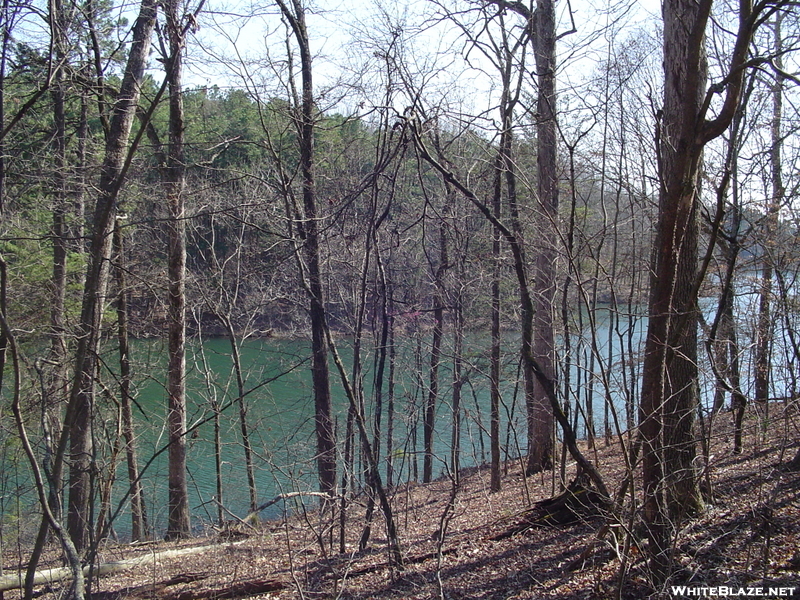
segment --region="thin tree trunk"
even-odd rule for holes
[[[391,489],[394,485],[394,448],[393,444],[395,409],[395,374],[397,349],[395,343],[393,288],[392,278],[387,278],[387,299],[388,321],[388,357],[389,367],[387,389],[386,446],[387,476],[387,488]]]
[[[454,485],[458,486],[460,479],[461,429],[461,407],[463,380],[463,353],[464,325],[462,299],[462,294],[457,291],[453,309],[453,341],[452,404],[451,468],[451,475]],[[463,281],[464,270],[459,268],[462,277],[458,278]]]
[[[353,406],[349,406],[346,420],[344,452],[340,489],[339,516],[339,552],[343,554],[346,550],[346,536],[347,510],[349,502],[349,487],[355,487],[355,480],[353,472],[354,468],[354,426],[355,414]]]
[[[66,114],[65,110],[66,88],[65,64],[67,51],[66,32],[68,16],[60,0],[54,0],[52,4],[53,13],[51,16],[56,65],[53,85],[51,91],[53,106],[54,135],[53,139],[54,153],[54,197],[52,234],[53,250],[53,288],[51,312],[50,351],[50,359],[53,365],[51,387],[49,394],[58,406],[66,391],[66,358],[67,354],[65,316],[65,303],[67,284],[68,229],[66,224],[68,191],[66,144]]]
[[[765,220],[765,230],[762,245],[762,269],[755,349],[755,367],[754,400],[766,406],[769,398],[771,366],[772,313],[771,304],[773,291],[775,234],[778,228],[778,215],[785,193],[783,182],[781,159],[783,143],[781,133],[783,98],[782,90],[784,78],[776,71],[772,92],[771,148],[770,155],[772,197],[767,201]],[[776,67],[782,70],[782,38],[781,33],[782,13],[778,12],[773,25],[774,48]]]
[[[312,339],[312,375],[315,403],[315,425],[317,444],[317,462],[320,490],[331,495],[335,495],[336,481],[336,445],[332,412],[327,349],[325,337],[325,308],[320,261],[318,220],[314,174],[314,133],[315,107],[313,95],[312,58],[305,18],[305,9],[300,0],[292,0],[292,10],[284,0],[275,0],[290,25],[300,52],[302,94],[298,126],[303,206],[303,215],[298,227],[303,244],[305,258],[306,286],[310,304],[309,311]]]
[[[499,231],[493,228],[492,233],[492,256],[493,266],[491,288],[491,346],[490,369],[490,451],[491,459],[490,482],[490,491],[499,492],[501,488],[501,455],[500,432],[500,407],[501,395],[500,391],[501,351],[500,323],[501,315],[500,281],[501,265],[501,240]],[[499,221],[502,215],[502,158],[498,156],[496,165],[492,208],[494,217]]]
[[[444,295],[442,278],[448,266],[446,233],[443,222],[439,228],[439,263],[435,272],[434,279],[435,288],[433,313],[434,321],[430,358],[429,383],[423,426],[424,459],[423,464],[423,483],[432,482],[434,453],[433,447],[438,389],[439,369],[441,357],[441,345],[443,334]]]
[[[3,0],[0,15],[1,22],[0,39],[0,131],[4,130],[6,125],[5,100],[6,69],[8,58],[8,53],[11,36],[11,22],[12,16],[10,6],[10,0]],[[0,140],[0,219],[4,216],[6,209],[6,148],[5,139],[3,136]],[[0,333],[0,352],[3,364],[6,347],[4,333]],[[2,383],[2,373],[0,369],[0,383]]]
[[[124,439],[130,492],[130,500],[132,524],[131,529],[131,541],[141,541],[147,538],[147,519],[142,486],[140,479],[132,413],[130,350],[129,345],[126,271],[127,270],[123,230],[117,219],[114,234],[114,245],[116,256],[114,268],[117,290],[117,318],[120,372],[121,422],[121,432]]]
[[[0,35],[0,130],[5,130],[5,95],[6,69],[11,31],[10,18],[11,20],[10,0],[3,0],[0,16],[2,20],[2,28]],[[4,136],[0,141],[0,220],[4,219],[6,207],[6,147]],[[6,360],[8,341],[4,330],[0,330],[0,391],[2,389]],[[6,280],[4,271],[1,282],[2,286],[0,302],[0,310],[6,311],[6,294],[5,290]],[[1,268],[5,269],[4,261]]]
[[[383,409],[383,384],[387,358],[388,343],[391,325],[388,310],[388,284],[385,269],[376,245],[377,264],[380,281],[381,295],[380,314],[381,326],[375,359],[376,363],[375,374],[373,382],[374,396],[375,400],[374,405],[373,432],[372,446],[374,450],[376,463],[380,464],[381,424]],[[370,491],[359,548],[362,550],[366,548],[371,532],[371,526],[375,505],[375,495],[372,482],[368,481]],[[362,306],[366,306],[366,296],[362,295]],[[373,224],[368,235],[374,235],[374,226]],[[363,281],[362,286],[362,292],[367,292]],[[376,217],[373,212],[372,220],[374,225]]]
[[[239,346],[230,317],[226,316],[221,318],[229,340],[233,365],[237,386],[237,402],[239,410],[239,421],[243,447],[250,502],[250,511],[253,512],[258,504],[253,454],[247,417],[247,406],[245,402],[245,385]]]
[[[218,401],[215,397],[212,401],[213,420],[214,442],[215,474],[216,478],[216,493],[217,515],[218,526],[222,527],[224,523],[224,490],[222,470],[222,466],[223,462],[222,457],[221,420],[221,412]],[[251,512],[256,509],[251,508]]]

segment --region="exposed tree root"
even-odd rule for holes
[[[609,501],[605,496],[588,486],[588,477],[578,477],[570,483],[566,490],[557,496],[540,501],[522,515],[521,519],[504,532],[494,537],[495,540],[502,540],[526,531],[532,528],[560,526],[568,525],[604,516],[610,506]]]

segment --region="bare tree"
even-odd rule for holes
[[[644,490],[644,514],[649,542],[650,566],[656,583],[663,583],[671,571],[670,555],[676,522],[701,510],[703,502],[698,485],[694,461],[696,454],[693,426],[699,391],[697,385],[697,296],[706,265],[698,265],[699,172],[704,146],[727,129],[738,106],[753,32],[775,9],[775,3],[763,2],[755,6],[748,0],[740,1],[738,11],[739,24],[726,73],[719,83],[707,89],[707,64],[705,50],[705,34],[712,7],[712,1],[666,0],[662,8],[664,23],[663,41],[665,86],[663,112],[659,128],[659,215],[652,257],[651,285],[640,411],[640,431],[642,438]],[[708,117],[712,100],[718,93],[724,96],[716,116]]]
[[[132,30],[132,41],[124,76],[113,108],[94,212],[93,226],[78,334],[74,376],[69,400],[53,469],[53,480],[60,480],[67,440],[70,446],[70,488],[67,529],[79,550],[85,546],[90,520],[90,480],[92,464],[91,432],[94,380],[99,348],[101,321],[108,282],[112,232],[117,198],[128,168],[133,150],[128,144],[133,121],[136,111],[156,17],[156,3],[144,0]]]
[[[778,215],[786,193],[783,181],[782,153],[783,139],[781,132],[783,105],[783,88],[785,77],[783,73],[783,47],[781,29],[783,17],[782,13],[777,13],[773,25],[773,34],[776,71],[772,88],[772,117],[770,125],[771,143],[769,154],[771,173],[771,194],[765,207],[764,238],[762,245],[761,268],[758,315],[756,329],[755,355],[754,400],[767,409],[770,389],[772,330],[772,302],[775,258],[774,253],[775,236],[779,221]]]
[[[320,260],[318,215],[314,174],[314,125],[316,120],[313,81],[312,56],[306,24],[306,8],[300,0],[292,0],[290,4],[281,0],[275,0],[282,14],[290,26],[300,54],[301,96],[295,100],[297,110],[296,121],[300,154],[300,167],[302,182],[302,206],[294,207],[299,211],[297,223],[304,259],[304,279],[310,305],[309,309],[312,339],[312,374],[314,391],[318,473],[321,492],[334,495],[336,486],[336,448],[334,427],[331,409],[331,398],[325,330],[325,309]]]
[[[546,378],[555,379],[555,346],[553,324],[553,310],[556,287],[556,265],[555,230],[558,220],[557,118],[556,111],[556,41],[555,2],[551,0],[537,0],[536,9],[530,20],[538,81],[537,100],[537,184],[541,247],[537,251],[534,279],[535,291],[534,343],[530,350]],[[552,441],[553,415],[545,390],[538,378],[533,397],[529,398],[529,448],[527,469],[529,473],[552,468]]]
[[[165,61],[169,100],[169,139],[166,161],[162,174],[169,214],[167,222],[168,252],[168,315],[169,355],[167,388],[168,396],[169,474],[168,523],[166,537],[171,539],[189,536],[191,531],[186,466],[186,322],[186,248],[184,191],[185,185],[184,126],[183,92],[181,83],[184,46],[187,28],[183,23],[183,3],[179,0],[170,0],[164,4],[166,28],[169,49]]]

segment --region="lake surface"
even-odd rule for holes
[[[240,348],[245,377],[246,405],[254,457],[259,502],[265,502],[284,492],[317,490],[309,343],[303,340],[273,338],[247,340]],[[602,435],[606,421],[612,433],[635,422],[642,350],[647,320],[642,314],[616,315],[607,309],[576,313],[569,339],[569,353],[564,334],[559,338],[561,392],[568,401],[579,435],[585,436],[590,406],[596,433]],[[188,474],[193,526],[200,531],[217,521],[217,490],[214,452],[213,405],[221,406],[222,503],[233,515],[245,516],[249,503],[230,342],[226,339],[191,340],[187,354],[187,383],[189,412]],[[164,533],[167,517],[167,453],[162,451],[166,443],[166,345],[162,340],[138,340],[133,345],[136,403],[134,412],[140,465],[148,464],[142,476],[151,528],[158,534]],[[398,335],[394,399],[395,411],[392,458],[395,484],[415,478],[422,461],[422,411],[427,393],[431,333],[425,330],[421,335]],[[485,464],[489,459],[489,335],[472,332],[464,341],[464,381],[461,405],[461,467]],[[501,421],[504,459],[517,457],[526,449],[524,404],[519,376],[519,336],[506,332],[503,339],[503,375]],[[0,509],[7,515],[36,511],[33,494],[20,492],[31,484],[12,431],[1,432]],[[450,462],[452,419],[452,340],[446,331],[439,374],[439,397],[434,445],[434,477],[446,472]],[[797,369],[786,327],[778,315],[773,353],[773,396],[789,396],[796,385]],[[757,311],[753,294],[739,297],[742,383],[749,387],[752,382],[751,346]],[[331,360],[331,383],[340,453],[343,447],[347,403],[339,377]],[[366,342],[362,360],[368,423],[373,423],[374,346]],[[104,461],[114,440],[116,410],[108,403],[103,411],[107,425],[96,434]],[[701,387],[704,406],[710,406],[715,386],[702,345],[700,349]],[[122,452],[116,469],[115,498],[119,503],[127,487],[127,475]],[[385,435],[388,393],[386,378],[383,391],[381,459],[384,476],[387,464]],[[125,503],[113,527],[121,540],[129,536],[130,520]],[[337,343],[349,370],[352,366],[351,340],[343,339]],[[260,515],[265,518],[279,516],[285,507],[279,502]],[[107,348],[105,362],[112,371],[116,362],[116,349]],[[716,304],[706,299],[701,306],[709,316]],[[361,467],[356,451],[356,473]]]
[[[277,377],[245,397],[254,453],[259,502],[264,502],[283,492],[316,490],[315,439],[313,425],[313,395],[308,358],[310,351],[307,340],[251,339],[242,344],[241,355],[248,390]],[[188,377],[189,427],[198,426],[189,436],[188,459],[190,502],[197,528],[216,521],[217,509],[212,402],[227,407],[222,416],[223,502],[227,510],[244,517],[249,502],[237,405],[232,404],[237,394],[228,339],[211,339],[188,344]],[[585,435],[585,405],[592,402],[596,432],[602,432],[603,421],[608,418],[612,432],[615,414],[603,410],[607,397],[613,401],[620,428],[626,429],[625,399],[635,396],[636,363],[624,357],[631,346],[636,353],[643,340],[645,319],[635,315],[621,321],[611,318],[608,310],[597,310],[593,322],[597,337],[572,335],[570,367],[569,394],[572,413],[580,435]],[[422,414],[428,388],[430,332],[423,332],[421,337],[405,336],[398,338],[394,401],[395,409],[392,459],[395,483],[415,479],[421,468],[423,447]],[[489,462],[489,421],[490,409],[489,366],[490,338],[484,333],[471,333],[464,340],[464,381],[461,404],[461,467],[468,467]],[[163,384],[165,365],[164,341],[138,341],[134,350],[139,373],[152,373],[138,385],[138,411],[136,416],[142,462],[166,444],[166,394]],[[523,391],[519,376],[519,336],[506,332],[503,339],[503,375],[501,421],[504,459],[519,457],[527,447]],[[447,472],[451,462],[452,430],[452,339],[446,334],[443,342],[434,448],[434,478]],[[166,452],[154,460],[144,475],[150,519],[158,532],[166,525]],[[331,360],[331,379],[338,438],[342,449],[348,404],[338,374]],[[373,423],[374,351],[369,343],[362,357],[367,421]],[[384,381],[381,456],[384,477],[386,473],[386,425],[388,382]],[[353,361],[350,340],[339,340],[340,352],[350,370]],[[282,502],[261,514],[267,518],[281,514]],[[124,465],[119,465],[117,486],[126,484]],[[126,530],[126,516],[116,529],[122,536]],[[578,402],[583,410],[574,411]]]
[[[277,378],[248,394],[245,400],[254,453],[259,501],[264,502],[283,492],[315,490],[317,485],[314,457],[313,393],[308,358],[310,351],[306,340],[252,339],[241,346],[241,358],[246,375],[245,390],[250,390],[273,378]],[[225,338],[189,343],[187,384],[189,410],[188,427],[196,427],[189,436],[188,455],[190,503],[198,528],[217,519],[216,476],[214,454],[213,403],[226,407],[221,415],[223,503],[231,512],[244,517],[249,501],[240,428],[236,385],[232,367],[230,342]],[[414,461],[419,461],[420,473],[422,454],[422,407],[427,391],[429,357],[427,334],[421,346],[422,381],[417,373],[417,340],[408,338],[398,342],[393,445],[394,482],[404,481],[414,477]],[[465,383],[462,389],[461,431],[462,467],[488,462],[489,440],[488,340],[484,335],[469,336],[465,343]],[[136,419],[140,460],[144,462],[166,444],[166,395],[163,382],[165,348],[162,341],[137,341],[133,352],[139,369],[154,374],[138,384]],[[439,375],[440,394],[434,443],[434,477],[445,471],[450,458],[452,422],[451,356],[445,343]],[[507,348],[503,421],[509,456],[516,456],[525,444],[524,409],[513,381],[516,375],[517,345]],[[166,451],[152,461],[143,477],[151,522],[158,532],[166,526]],[[348,405],[338,374],[331,360],[331,381],[338,438],[342,446]],[[374,372],[373,351],[363,352],[365,392],[369,424],[374,420],[372,395]],[[347,339],[342,341],[340,352],[351,369],[353,355]],[[388,390],[384,382],[382,428],[385,437]],[[280,502],[263,513],[262,517],[276,516],[284,509]],[[117,488],[126,484],[124,465],[119,466]],[[385,439],[380,443],[384,474],[386,468]],[[122,536],[126,530],[126,515],[116,529]]]

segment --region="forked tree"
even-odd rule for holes
[[[299,51],[301,88],[299,98],[294,98],[295,108],[295,121],[298,137],[300,170],[302,190],[302,201],[293,207],[302,253],[301,274],[308,297],[312,342],[312,374],[315,411],[315,425],[317,445],[317,464],[320,490],[333,496],[336,488],[336,444],[332,413],[327,344],[325,337],[326,324],[324,295],[320,262],[320,242],[317,201],[315,187],[314,140],[316,109],[314,98],[312,55],[306,21],[306,8],[300,0],[285,1],[275,0],[290,27]]]
[[[640,415],[643,461],[644,507],[650,567],[655,582],[661,585],[668,577],[672,567],[670,556],[677,522],[703,509],[703,502],[695,471],[696,450],[693,423],[699,400],[697,356],[697,298],[704,271],[698,263],[698,218],[700,207],[699,176],[704,147],[728,128],[738,107],[754,31],[781,6],[781,2],[740,0],[738,8],[738,28],[724,78],[711,86],[707,86],[706,32],[711,16],[712,0],[665,0],[662,6],[663,26],[664,102],[659,129],[658,163],[660,180],[659,213],[652,257],[649,321],[645,350]],[[715,116],[710,116],[712,101],[721,94],[722,98]]]

